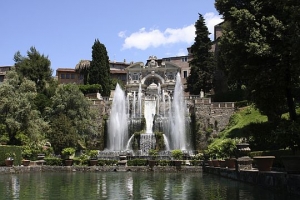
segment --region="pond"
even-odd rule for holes
[[[24,200],[41,199],[51,199],[55,200],[72,199],[80,199],[84,200],[89,199],[170,199],[187,199],[208,200],[212,199],[249,200],[265,200],[298,199],[291,197],[281,192],[276,192],[267,190],[247,184],[223,178],[208,174],[199,173],[169,173],[155,172],[151,173],[137,172],[69,172],[65,173],[57,172],[53,173],[45,172],[36,172],[32,173],[12,174],[0,174],[0,199],[20,199]]]

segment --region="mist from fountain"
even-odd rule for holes
[[[110,116],[108,122],[108,142],[107,149],[111,151],[120,151],[125,149],[129,138],[128,137],[128,123],[126,109],[126,99],[125,94],[121,87],[117,84],[115,89]]]

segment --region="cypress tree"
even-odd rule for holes
[[[201,89],[206,93],[212,89],[212,81],[214,70],[215,70],[213,53],[209,50],[211,50],[212,43],[209,37],[209,32],[204,20],[203,16],[199,13],[199,18],[195,24],[196,31],[196,35],[194,43],[191,47],[191,52],[194,58],[190,62],[191,69],[190,74],[187,78],[187,91],[194,95],[199,95]]]
[[[110,94],[110,81],[111,83],[110,76],[109,57],[108,57],[106,48],[104,44],[100,43],[98,39],[96,39],[93,46],[92,47],[92,60],[90,64],[89,73],[89,78],[88,83],[92,85],[93,84],[97,84],[101,85],[102,89],[102,95],[105,96],[109,96]]]

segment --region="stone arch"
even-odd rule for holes
[[[141,82],[143,84],[149,85],[150,84],[146,84],[147,80],[151,79],[152,78],[153,78],[159,81],[160,84],[164,84],[165,80],[159,75],[155,73],[154,74],[150,73],[152,74],[149,74],[142,79]]]

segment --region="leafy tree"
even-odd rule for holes
[[[60,154],[61,151],[66,147],[76,147],[79,139],[80,139],[73,125],[71,120],[64,114],[58,114],[60,115],[53,119],[51,123],[52,129],[47,136],[49,140],[52,145],[55,154]]]
[[[20,78],[14,69],[7,73],[4,83],[0,85],[0,119],[2,123],[2,133],[6,135],[9,139],[8,144],[16,145],[20,145],[25,141],[21,139],[24,138],[36,143],[41,142],[44,138],[44,133],[48,132],[49,127],[47,123],[40,117],[40,113],[34,109],[33,101],[36,96],[36,90],[35,83],[27,79],[20,80]]]
[[[110,87],[110,81],[111,83],[110,76],[109,57],[108,57],[106,48],[104,44],[100,43],[98,39],[96,39],[92,48],[92,60],[90,64],[89,72],[89,76],[88,83],[91,84],[100,84],[102,88],[102,96],[109,96],[111,88]]]
[[[76,134],[79,139],[83,140],[88,137],[95,136],[93,135],[98,135],[98,125],[96,122],[96,117],[95,112],[91,109],[91,105],[88,99],[84,97],[83,93],[79,89],[77,85],[73,84],[68,84],[66,85],[59,85],[54,96],[52,98],[52,107],[48,111],[48,117],[50,121],[52,129],[54,128],[57,116],[63,115],[65,119],[66,118],[64,123],[68,126],[68,119],[71,123],[71,125],[74,129]]]
[[[200,13],[199,18],[195,23],[196,33],[195,41],[191,48],[191,52],[194,58],[190,62],[191,70],[190,74],[187,78],[187,90],[191,93],[189,94],[199,95],[201,88],[206,93],[212,89],[212,84],[213,74],[215,70],[215,67],[213,53],[209,50],[211,50],[212,43],[209,37],[209,33],[203,17]]]
[[[21,78],[26,78],[35,82],[37,87],[37,91],[40,92],[44,90],[48,81],[52,80],[52,70],[50,67],[51,63],[47,56],[42,55],[37,51],[35,47],[31,47],[29,51],[27,51],[27,57],[22,56],[19,51],[14,55],[15,66],[17,71]]]
[[[228,77],[231,82],[235,82],[246,87],[249,92],[249,98],[254,102],[256,107],[264,114],[268,116],[269,121],[275,122],[280,120],[282,114],[288,110],[291,120],[296,120],[295,102],[296,92],[299,88],[299,79],[300,75],[299,64],[299,45],[300,39],[298,22],[300,14],[299,9],[300,1],[290,0],[270,0],[266,1],[252,0],[229,1],[225,0],[216,0],[215,4],[217,9],[224,17],[225,21],[223,34],[220,41],[221,49],[220,56],[228,73]]]

